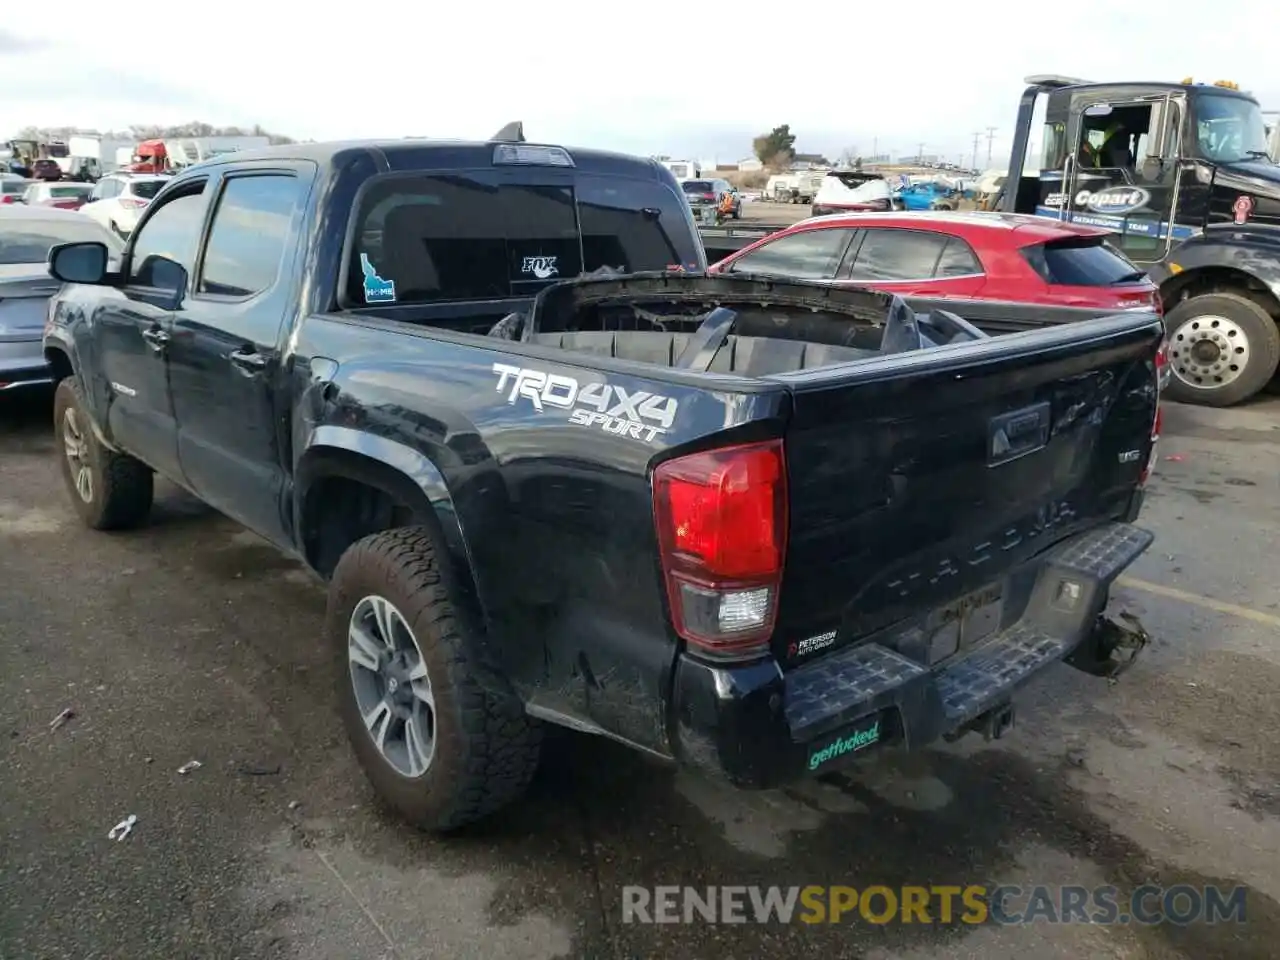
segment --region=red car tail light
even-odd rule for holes
[[[692,454],[659,464],[653,474],[653,496],[661,563],[675,631],[700,654],[719,659],[751,659],[767,654],[776,618],[787,533],[786,471],[782,441],[778,440]]]
[[[1154,358],[1157,388],[1156,408],[1151,429],[1151,445],[1148,461],[1139,478],[1139,486],[1145,485],[1152,473],[1156,462],[1157,448],[1162,429],[1162,408],[1160,402],[1160,396],[1167,384],[1171,373],[1171,368],[1169,364],[1167,344],[1162,342]]]

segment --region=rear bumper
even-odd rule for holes
[[[830,769],[841,759],[889,744],[915,748],[956,732],[1007,703],[1015,690],[1043,670],[1071,655],[1090,639],[1112,582],[1152,543],[1151,533],[1125,523],[1110,523],[1062,542],[1003,580],[1006,608],[1014,619],[988,639],[933,666],[925,665],[930,640],[915,622],[784,673],[774,660],[726,668],[681,655],[675,673],[674,696],[676,753],[683,762],[745,788],[771,787]],[[1077,584],[1073,602],[1062,598],[1063,582]]]
[[[51,373],[43,352],[43,345],[40,339],[31,340],[0,342],[0,393],[31,386],[45,385],[51,382]]]

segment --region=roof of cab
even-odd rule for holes
[[[205,170],[221,165],[258,161],[309,160],[324,168],[361,154],[373,156],[378,166],[391,171],[409,171],[421,169],[461,169],[493,166],[494,148],[511,140],[474,141],[416,138],[395,140],[360,140],[285,144],[218,155],[194,165],[191,169]],[[575,169],[582,172],[639,175],[657,179],[666,170],[652,159],[600,150],[562,147],[573,158]],[[520,146],[535,147],[560,146],[521,141]]]
[[[939,232],[960,235],[975,231],[991,231],[994,235],[1008,235],[1015,247],[1074,236],[1087,237],[1106,235],[1109,231],[1103,228],[1028,214],[974,211],[899,211],[895,212],[858,212],[830,214],[801,221],[792,227],[809,226],[896,227],[923,229],[934,228]]]

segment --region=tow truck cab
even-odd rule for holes
[[[1009,169],[1025,171],[1018,180],[1009,179],[998,208],[1111,228],[1116,246],[1160,284],[1173,373],[1170,398],[1215,406],[1236,404],[1262,389],[1276,373],[1280,351],[1280,167],[1268,155],[1267,134],[1260,103],[1233,83],[1155,82],[1098,83],[1057,76],[1031,76],[1021,98]],[[1039,172],[1027,172],[1028,149],[1040,105],[1044,105]]]

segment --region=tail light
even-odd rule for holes
[[[4,194],[0,196],[0,204],[13,204],[17,203],[17,195],[13,194]]]
[[[653,475],[654,506],[662,568],[675,631],[697,652],[716,659],[752,659],[766,654],[775,623],[787,533],[786,470],[781,440],[696,453],[659,464]]]
[[[1151,445],[1148,461],[1139,478],[1139,485],[1145,485],[1154,469],[1158,443],[1162,428],[1162,408],[1160,402],[1160,395],[1167,385],[1171,371],[1168,358],[1167,343],[1161,342],[1154,359],[1157,386],[1156,407],[1151,430]]]
[[[147,206],[148,200],[126,197],[120,199],[120,203],[123,207],[135,209],[139,209]]]

